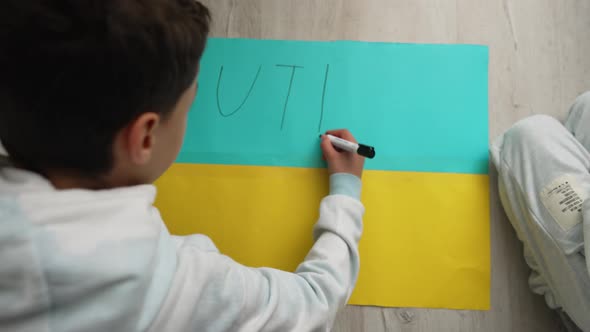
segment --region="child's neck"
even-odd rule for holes
[[[62,172],[49,172],[46,177],[56,189],[60,190],[73,189],[101,190],[129,186],[137,185],[132,180],[119,178],[111,174],[103,176],[90,177],[86,176],[78,176],[70,174],[65,174]]]
[[[106,189],[110,187],[110,186],[100,180],[68,177],[62,176],[51,175],[46,177],[57,190],[76,189],[80,189],[97,190]]]

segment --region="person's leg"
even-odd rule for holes
[[[571,319],[564,311],[560,310],[557,311],[557,312],[567,332],[583,332]]]
[[[582,145],[590,152],[590,91],[579,96],[571,107],[569,113],[568,117],[564,125]]]
[[[581,200],[585,199],[590,188],[590,154],[572,134],[556,120],[547,116],[535,116],[519,122],[493,143],[491,147],[492,160],[499,172],[500,198],[509,218],[524,246],[525,259],[533,271],[529,279],[530,286],[535,293],[543,295],[551,308],[563,308],[582,329],[590,331],[590,281],[584,256],[580,253],[583,247]]]

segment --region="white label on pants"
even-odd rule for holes
[[[570,175],[565,175],[556,179],[543,189],[540,194],[542,202],[556,221],[564,231],[568,231],[578,224],[582,222],[582,204],[587,198],[586,192],[582,190],[574,177]]]

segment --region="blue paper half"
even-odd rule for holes
[[[359,142],[376,147],[376,158],[366,162],[366,169],[386,170],[488,174],[488,48],[483,46],[373,43],[348,41],[322,42],[233,39],[213,39],[209,42],[201,63],[197,98],[190,112],[185,141],[177,162],[192,163],[300,167],[323,167],[318,134],[334,128],[349,128]]]

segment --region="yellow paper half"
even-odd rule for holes
[[[424,307],[485,310],[490,307],[489,180],[487,175],[377,171],[364,171],[362,200],[366,208],[363,237],[360,244],[361,268],[357,285],[349,304],[388,306],[393,307]],[[156,203],[171,233],[179,235],[198,233],[208,235],[223,253],[243,264],[256,267],[265,266],[294,271],[312,246],[312,228],[318,217],[319,202],[328,192],[328,178],[325,169],[275,167],[175,164],[156,184],[159,190]]]

